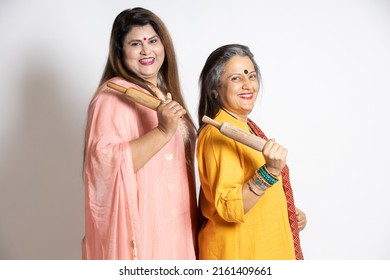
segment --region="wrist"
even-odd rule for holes
[[[171,133],[166,132],[166,130],[159,126],[158,126],[153,130],[156,132],[154,133],[158,135],[158,137],[159,137],[166,143],[168,143],[172,137],[174,135]]]
[[[275,178],[276,178],[281,174],[281,170],[278,168],[269,167],[266,163],[264,166],[263,166],[266,172],[271,176]]]
[[[272,186],[279,181],[278,176],[272,173],[267,169],[265,165],[263,165],[255,171],[255,176],[257,179],[257,180],[261,181],[270,188]]]
[[[257,185],[253,180],[254,179],[250,179],[250,180],[246,182],[246,184],[251,193],[258,197],[262,196],[265,192],[266,188],[263,188]]]

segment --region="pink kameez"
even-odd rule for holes
[[[196,133],[183,117],[182,124],[170,142],[166,145],[135,174],[133,170],[132,153],[128,142],[138,138],[158,125],[157,112],[128,100],[123,94],[110,89],[103,83],[91,103],[88,112],[85,159],[85,236],[83,240],[83,259],[171,259],[186,259],[191,260],[196,258],[197,219],[196,196],[193,161]],[[118,77],[110,80],[127,88],[133,87],[142,91],[147,91]],[[186,158],[186,150],[190,157]]]

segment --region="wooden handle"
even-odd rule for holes
[[[262,151],[266,142],[267,141],[255,135],[245,131],[231,124],[226,122],[220,123],[206,116],[203,116],[202,119],[203,122],[214,126],[224,135],[232,139],[250,147],[258,151]]]
[[[120,92],[125,93],[128,98],[133,101],[140,104],[145,106],[151,109],[156,110],[159,105],[160,105],[161,101],[157,98],[153,96],[147,94],[141,91],[137,90],[133,88],[126,88],[117,84],[108,81],[107,86]]]
[[[203,122],[211,125],[219,129],[220,129],[222,125],[218,122],[212,119],[207,116],[203,116],[202,119]]]

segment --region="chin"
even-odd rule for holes
[[[250,106],[250,107],[243,108],[243,111],[248,113],[246,114],[249,114],[254,108],[254,106]]]

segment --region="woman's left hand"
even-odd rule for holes
[[[297,219],[299,231],[302,231],[306,226],[307,221],[305,213],[298,208],[296,206],[295,208]]]

